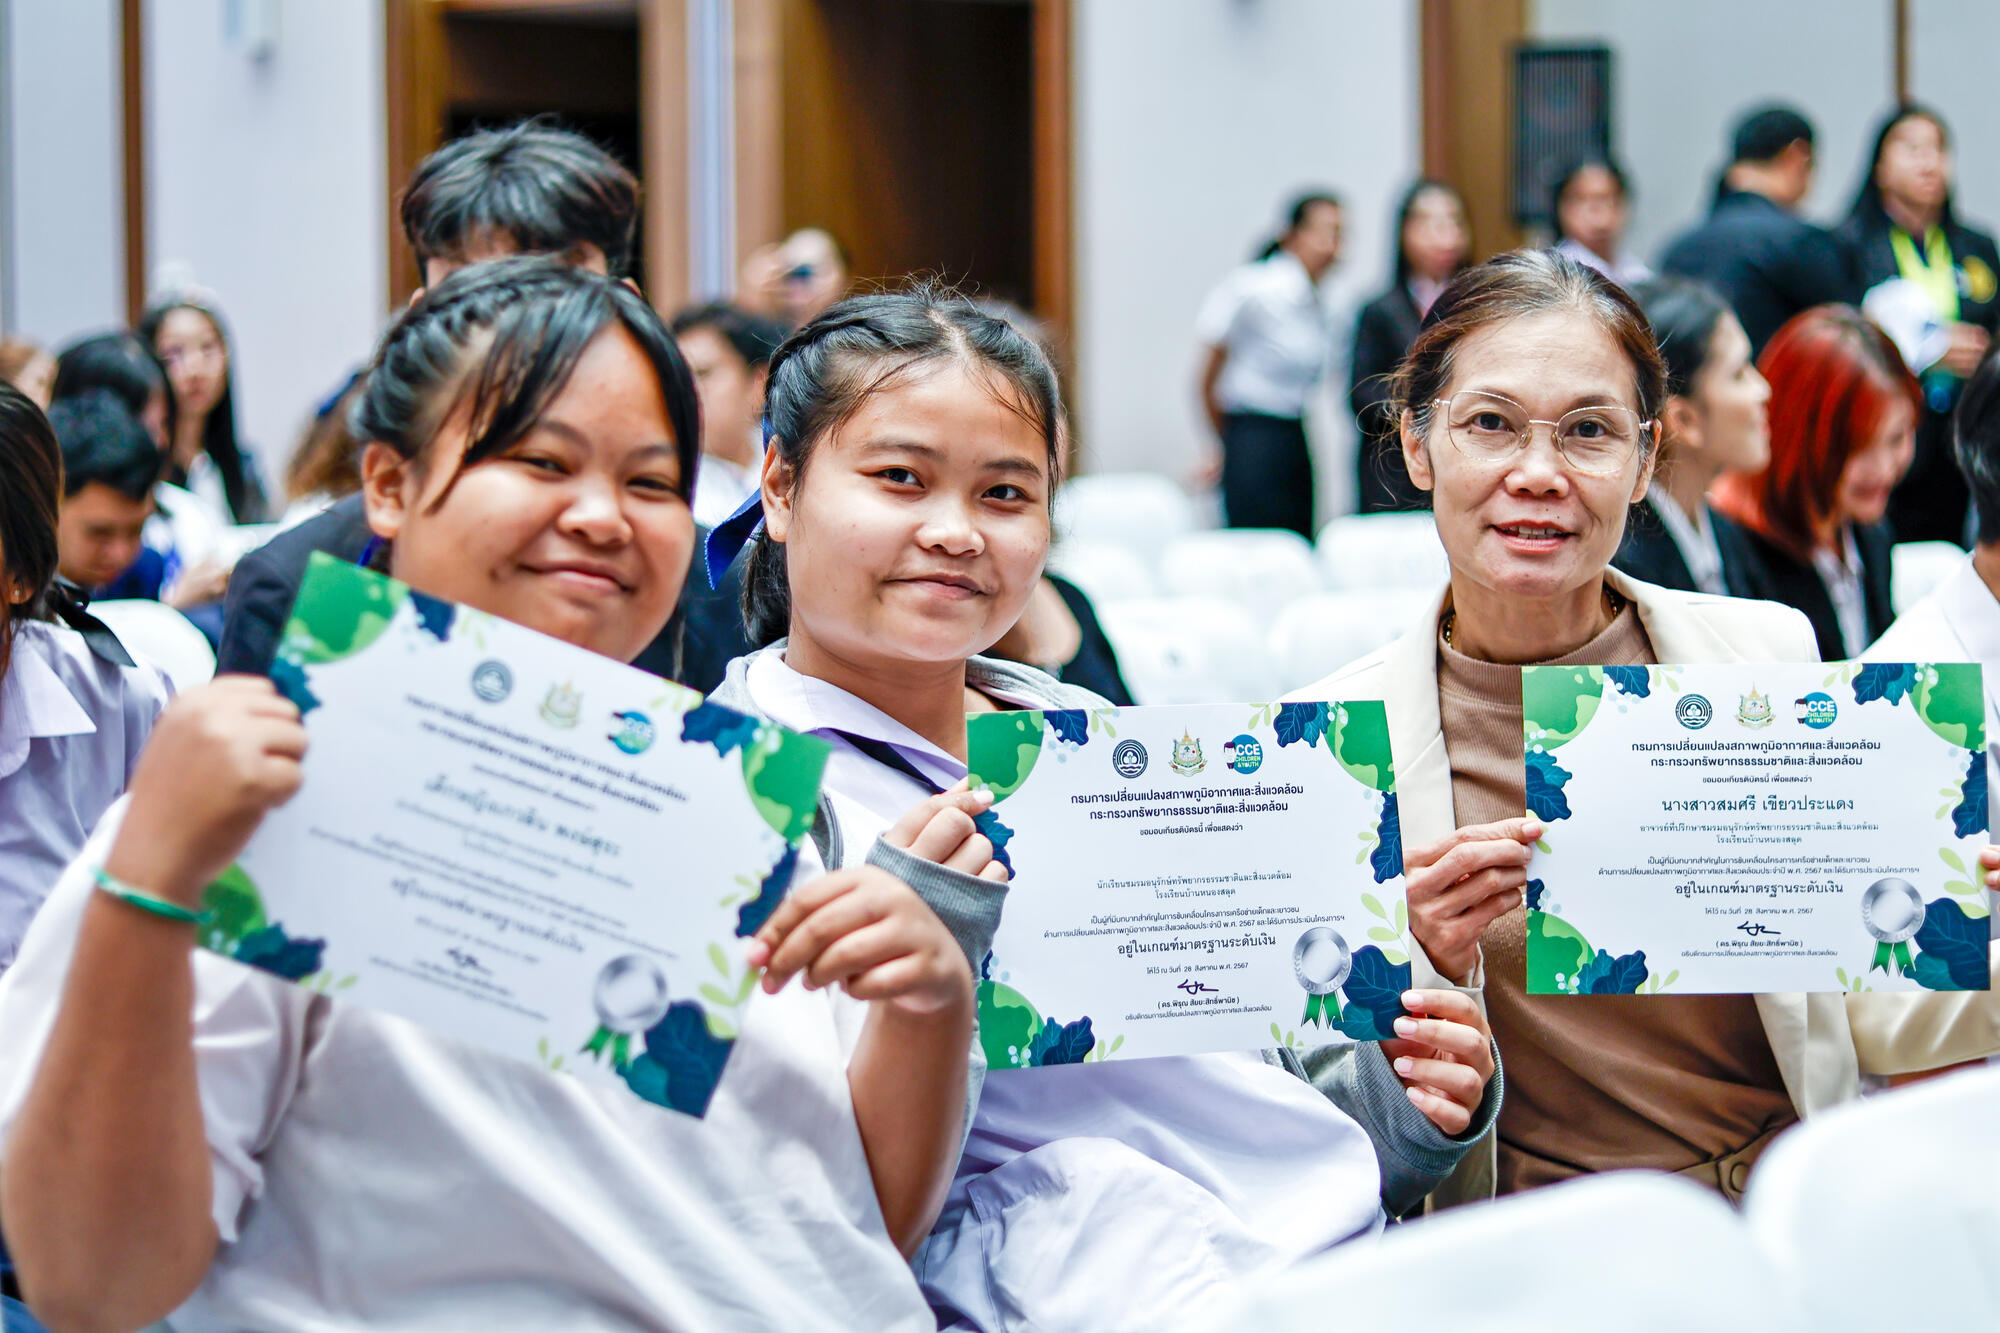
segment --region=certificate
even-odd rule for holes
[[[979,822],[1014,874],[1001,923],[978,985],[980,1037],[991,1070],[1008,1070],[1107,1059],[1326,1044],[1337,1033],[1361,1041],[1387,1038],[1410,981],[1399,825],[1388,731],[1380,701],[1074,710],[978,715],[968,721],[971,781],[997,798]]]
[[[371,572],[315,554],[271,674],[302,711],[310,741],[299,795],[269,815],[234,867],[207,890],[203,946],[334,997],[410,1019],[444,1036],[599,1082],[622,1085],[646,1100],[697,1116],[704,1112],[757,987],[744,946],[785,892],[816,808],[826,745],[706,703],[694,691],[478,611],[437,600]]]
[[[1981,672],[1977,664],[1811,663],[1775,665],[1539,666],[1522,669],[1527,806],[1547,827],[1528,869],[1526,962],[1529,993],[1566,995],[1959,990],[1987,989],[1991,896],[1981,887],[1976,858],[1987,837],[1987,788]]]

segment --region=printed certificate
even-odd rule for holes
[[[1988,838],[1981,667],[1966,664],[1812,663],[1808,664],[1523,668],[1526,805],[1547,824],[1529,870],[1526,954],[1529,992],[1568,995],[1849,991],[1986,990],[1991,897],[1981,886],[1976,857]]]
[[[1008,713],[975,716],[969,721],[971,781],[997,797],[980,822],[1014,873],[1002,922],[979,983],[979,1030],[991,1070],[1202,1052],[1323,1045],[1340,1034],[1360,1041],[1388,1038],[1410,980],[1394,772],[1382,703],[1286,703],[1250,710],[1241,704]]]
[[[448,1037],[595,1080],[617,1082],[644,1099],[697,1116],[705,1111],[757,984],[742,951],[786,890],[817,804],[825,744],[705,703],[696,692],[494,617],[438,600],[368,571],[315,554],[271,675],[303,712],[310,739],[301,792],[267,819],[235,866],[206,891],[205,947],[322,992],[408,1018]]]

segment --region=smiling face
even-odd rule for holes
[[[1865,525],[1879,521],[1886,513],[1891,492],[1914,460],[1916,412],[1907,401],[1898,399],[1890,405],[1872,438],[1849,455],[1836,490],[1836,519]]]
[[[856,667],[957,663],[993,645],[1020,617],[1041,573],[1049,546],[1051,483],[1049,451],[1041,431],[1020,410],[1006,383],[956,360],[913,368],[868,396],[854,413],[814,446],[798,478],[773,449],[765,460],[764,495],[769,535],[786,547],[793,642]]]
[[[1454,582],[1468,582],[1504,601],[1555,599],[1595,585],[1622,539],[1627,509],[1643,497],[1651,472],[1651,456],[1635,450],[1617,473],[1602,476],[1581,474],[1557,452],[1548,426],[1534,426],[1530,446],[1495,460],[1475,459],[1453,444],[1439,408],[1427,436],[1418,433],[1413,415],[1405,413],[1402,439],[1405,461],[1416,485],[1433,493],[1437,527],[1453,568]],[[1557,421],[1576,408],[1613,405],[1639,412],[1635,367],[1613,336],[1587,315],[1574,310],[1555,310],[1492,323],[1465,336],[1454,351],[1453,373],[1440,398],[1471,391],[1509,398],[1537,421]]]
[[[693,546],[693,522],[684,497],[672,428],[653,366],[631,335],[615,324],[598,334],[579,358],[567,383],[520,442],[497,455],[458,471],[470,434],[462,416],[447,421],[420,460],[404,460],[382,443],[368,445],[362,464],[370,528],[393,541],[391,571],[398,578],[430,594],[462,603],[622,661],[631,661],[662,631],[679,597]]]

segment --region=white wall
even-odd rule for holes
[[[1742,113],[1760,102],[1785,101],[1797,106],[1815,125],[1819,173],[1804,212],[1822,222],[1845,216],[1872,125],[1893,100],[1892,3],[1884,0],[1531,0],[1531,31],[1542,40],[1602,41],[1614,50],[1614,144],[1638,191],[1629,241],[1649,263],[1672,237],[1707,211],[1716,172],[1727,158],[1729,132]],[[1965,51],[1965,60],[1987,66],[1966,91],[1981,90],[1989,106],[1993,39]],[[1965,0],[1942,0],[1955,14],[1983,7]],[[1939,0],[1920,0],[1919,13],[1940,8]]]
[[[1080,429],[1087,470],[1149,469],[1179,476],[1195,461],[1206,430],[1196,408],[1194,319],[1208,289],[1273,231],[1282,203],[1301,186],[1330,185],[1346,199],[1349,246],[1335,286],[1355,306],[1386,283],[1393,198],[1419,167],[1415,4],[1410,0],[1083,0],[1075,8],[1076,262]],[[1346,370],[1336,366],[1315,421],[1322,518],[1351,503],[1352,431],[1345,407]]]
[[[273,488],[310,409],[368,354],[383,319],[384,230],[388,207],[384,159],[381,5],[360,0],[279,0],[276,48],[260,60],[225,38],[225,0],[174,0],[145,6],[149,274],[185,273],[216,294],[231,325],[239,432],[256,446]]]
[[[0,245],[5,245],[8,288],[0,312],[7,328],[55,347],[78,335],[122,323],[124,315],[120,34],[117,0],[6,0],[0,46],[7,102],[4,109],[6,178],[0,181]]]
[[[1995,90],[1995,55],[2000,52],[2000,6],[1980,0],[1914,0],[1910,21],[1912,54],[1911,91],[1916,99],[1936,107],[1951,127],[1955,141],[1957,180],[1954,204],[1961,217],[1989,231],[2000,229],[2000,123],[2000,99]]]

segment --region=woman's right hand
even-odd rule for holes
[[[1412,935],[1445,978],[1464,984],[1475,971],[1479,937],[1485,926],[1520,903],[1526,880],[1525,868],[1543,828],[1540,820],[1531,816],[1460,828],[1432,846],[1405,852],[1406,891]]]
[[[953,787],[916,805],[881,836],[885,842],[935,864],[995,882],[1005,883],[1009,877],[1006,867],[994,859],[991,841],[978,832],[974,820],[992,806],[993,797],[989,790],[970,791],[968,781],[963,779]]]
[[[1961,379],[1968,378],[1976,371],[1983,360],[1990,343],[1989,334],[1979,326],[1961,322],[1952,325],[1950,331],[1950,343],[1938,363],[1945,369]]]
[[[229,674],[177,697],[161,715],[144,747],[131,783],[129,806],[104,867],[111,877],[195,909],[205,887],[230,866],[269,811],[289,799],[298,789],[308,737],[297,708],[262,677]]]

